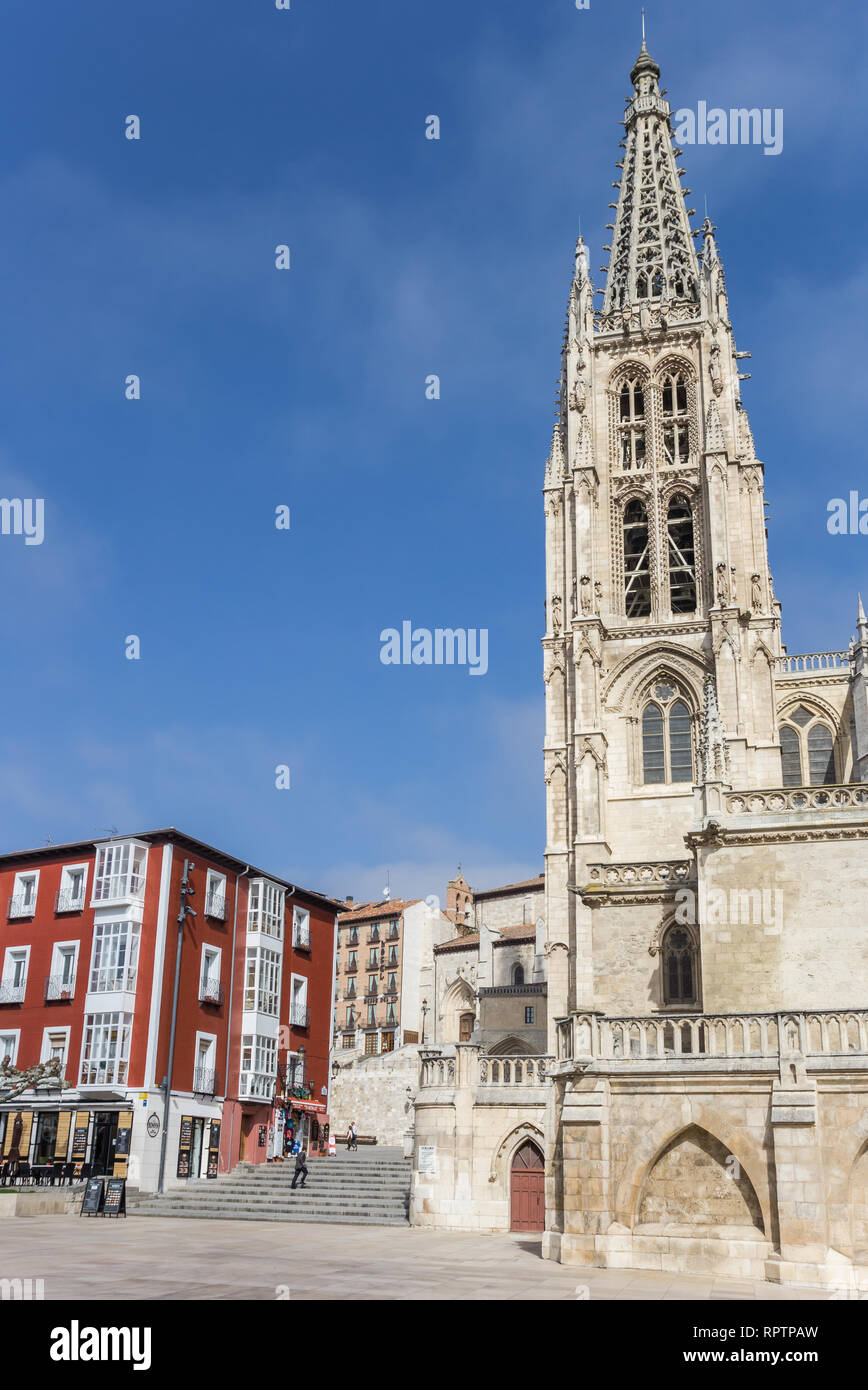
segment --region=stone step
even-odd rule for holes
[[[137,1208],[130,1215],[148,1217],[164,1217],[170,1214],[177,1219],[218,1219],[291,1221],[325,1224],[338,1224],[355,1225],[368,1224],[380,1226],[408,1226],[407,1217],[380,1215],[338,1214],[318,1215],[303,1211],[252,1211],[239,1213],[221,1206],[207,1209],[196,1207],[173,1210],[171,1214],[156,1206],[152,1208]]]

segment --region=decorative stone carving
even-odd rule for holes
[[[715,396],[720,396],[723,389],[723,381],[721,363],[720,359],[721,355],[721,351],[719,343],[715,341],[712,346],[709,361],[709,374]]]
[[[585,574],[581,576],[581,610],[584,617],[591,613],[591,580],[589,575]]]
[[[551,607],[552,611],[551,616],[552,630],[556,637],[560,634],[562,621],[561,614],[561,599],[559,595],[553,595],[551,602]]]

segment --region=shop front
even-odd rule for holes
[[[67,1167],[66,1177],[112,1176],[126,1178],[134,1112],[119,1104],[113,1108],[96,1110],[60,1106],[49,1102],[41,1105],[31,1102],[30,1106],[8,1106],[3,1113],[2,1162],[14,1170],[26,1164],[33,1173],[46,1175]]]

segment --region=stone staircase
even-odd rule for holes
[[[373,1147],[349,1154],[341,1150],[332,1158],[317,1156],[308,1160],[309,1174],[305,1189],[290,1190],[295,1160],[255,1165],[242,1162],[229,1174],[213,1179],[194,1180],[161,1195],[142,1193],[132,1198],[129,1208],[132,1215],[193,1218],[298,1221],[346,1224],[407,1225],[412,1164],[399,1149]]]

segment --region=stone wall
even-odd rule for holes
[[[331,1084],[330,1103],[331,1134],[339,1144],[344,1137],[350,1121],[354,1120],[360,1135],[376,1135],[379,1145],[403,1146],[405,1135],[412,1123],[413,1109],[408,1093],[408,1087],[415,1093],[418,1084],[419,1066],[419,1046],[408,1045],[389,1053],[369,1057],[357,1056],[347,1063],[336,1053],[340,1069]]]

